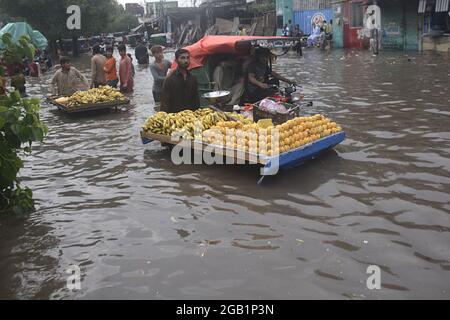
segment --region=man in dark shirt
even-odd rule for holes
[[[295,82],[288,79],[271,70],[268,64],[271,58],[272,54],[269,49],[265,48],[257,48],[255,52],[255,60],[250,63],[247,70],[246,93],[248,102],[253,103],[272,95],[273,91],[269,89],[269,77],[271,76],[275,79],[285,82],[289,84],[296,84]]]
[[[149,63],[149,56],[147,48],[140,39],[135,49],[135,54],[137,61],[139,65],[144,65]]]
[[[200,101],[198,92],[197,79],[188,70],[190,62],[190,53],[185,49],[180,49],[175,52],[176,61],[178,66],[176,70],[165,79],[163,84],[161,102],[161,111],[173,113],[188,109],[193,110],[197,109],[200,105]]]

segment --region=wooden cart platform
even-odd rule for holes
[[[189,141],[182,141],[183,146],[189,146],[194,149],[202,151],[208,147],[214,148],[214,152],[221,155],[247,161],[251,163],[257,163],[263,166],[261,173],[262,176],[277,174],[279,168],[284,169],[289,169],[301,165],[309,160],[316,158],[321,153],[334,147],[340,143],[345,139],[345,132],[341,131],[297,148],[274,156],[269,156],[259,155],[228,148],[221,146],[215,146],[204,143]],[[152,141],[159,141],[163,143],[176,145],[181,142],[172,140],[170,136],[141,131],[141,138],[144,145]]]
[[[68,108],[68,107],[62,104],[55,101],[56,97],[49,97],[48,100],[51,104],[55,105],[58,109],[67,113],[74,113],[91,111],[98,110],[114,108],[127,105],[130,103],[130,99],[111,101],[113,102],[107,102],[91,104],[85,104],[75,107]]]

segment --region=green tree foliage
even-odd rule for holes
[[[19,92],[15,91],[6,96],[0,96],[0,213],[13,211],[18,214],[26,213],[34,209],[31,190],[27,188],[22,188],[19,183],[18,174],[23,165],[20,155],[26,154],[31,152],[32,142],[39,141],[43,141],[44,136],[47,132],[47,127],[40,121],[39,114],[39,99],[21,99]],[[3,35],[2,40],[6,47],[5,51],[2,54],[6,64],[16,63],[21,62],[23,57],[33,58],[34,48],[29,42],[29,38],[24,36],[16,43],[12,43],[11,39],[11,35],[7,33]],[[4,74],[4,70],[2,66],[0,68],[0,76]]]
[[[5,13],[4,14],[4,9],[3,11],[1,7],[0,9],[0,26],[2,27],[8,23],[17,21],[16,20],[16,19]]]
[[[111,18],[106,28],[106,32],[111,33],[117,32],[128,31],[133,28],[139,25],[139,22],[137,17],[125,11],[122,5],[115,3],[114,7],[112,11]]]
[[[118,4],[116,0],[16,0],[0,0],[0,6],[3,12],[7,13],[12,16],[23,19],[36,29],[43,33],[50,41],[62,38],[70,38],[82,36],[90,36],[108,32],[109,30],[125,28],[125,30],[117,30],[124,32],[129,24],[132,28],[138,24],[137,19],[125,12],[122,6]],[[66,26],[66,22],[69,15],[66,10],[71,5],[79,5],[81,12],[81,30],[68,30]]]
[[[68,31],[65,27],[67,16],[66,10],[67,8],[65,0],[35,0],[31,1],[25,0],[0,0],[0,6],[4,12],[19,19],[22,19],[29,23],[32,27],[40,31],[49,39],[57,39],[61,36],[65,36],[61,33]]]

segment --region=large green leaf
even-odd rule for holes
[[[23,155],[23,152],[31,153],[31,141],[43,141],[44,137],[48,130],[44,123],[42,123],[39,117],[40,103],[39,99],[32,99],[26,100],[22,99],[18,91],[14,91],[7,96],[0,97],[0,214],[4,211],[11,211],[17,214],[22,214],[34,209],[31,190],[26,188],[22,189],[18,183],[17,177],[19,170],[23,167],[23,163],[18,154]],[[5,34],[2,37],[2,41],[6,48],[2,54],[6,64],[16,62],[21,62],[24,56],[33,57],[35,49],[27,37],[23,37],[14,44],[11,40],[11,35]],[[40,7],[48,0],[31,1],[21,0],[8,1],[0,0],[1,9],[10,8],[27,4],[34,5],[39,2]],[[0,67],[0,71],[4,72],[4,68]],[[24,147],[25,142],[29,145]],[[6,7],[3,5],[7,3]]]
[[[39,141],[43,141],[44,135],[44,133],[42,129],[40,128],[32,128],[33,135],[35,139],[33,140]]]

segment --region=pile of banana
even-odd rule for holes
[[[88,91],[78,91],[68,98],[66,102],[64,103],[66,107],[71,108],[79,107],[88,104],[92,104],[108,102],[121,101],[125,100],[125,96],[119,91],[109,86],[100,86],[100,87],[87,90]]]
[[[228,115],[235,119],[240,123],[244,124],[253,124],[253,123],[252,119],[248,118],[241,114],[232,112],[226,112],[224,113]]]
[[[226,115],[216,112],[208,108],[193,111],[187,110],[177,113],[159,112],[149,117],[143,127],[143,131],[166,135],[176,136],[190,140],[194,139],[201,140],[206,143],[222,146],[232,149],[241,150],[252,153],[271,156],[304,146],[327,136],[337,133],[343,130],[334,121],[319,114],[312,116],[295,118],[277,126],[253,123],[252,121],[238,114],[232,113],[229,114],[239,121],[228,121]]]
[[[183,139],[187,139],[191,140],[195,138],[200,138],[202,131],[206,130],[214,126],[217,122],[225,120],[226,116],[224,114],[216,112],[209,108],[202,108],[195,111],[190,110],[186,110],[176,113],[159,112],[149,117],[146,121],[143,127],[144,131],[170,136],[174,133],[178,134]]]

